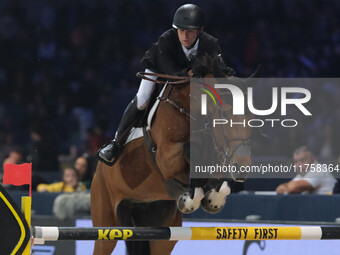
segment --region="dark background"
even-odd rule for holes
[[[38,171],[58,170],[64,161],[71,160],[78,154],[87,153],[93,156],[98,148],[113,136],[124,109],[136,92],[140,81],[134,74],[141,69],[139,63],[144,53],[163,31],[171,27],[173,14],[178,7],[187,2],[181,1],[149,0],[145,1],[91,1],[87,0],[65,1],[15,0],[7,1],[1,0],[0,5],[0,162],[4,159],[13,148],[20,148]],[[203,9],[207,17],[206,31],[219,39],[226,63],[235,69],[239,77],[246,77],[254,71],[258,64],[262,64],[261,77],[337,77],[340,60],[340,1],[276,0],[234,0],[222,1],[193,1]],[[313,88],[312,95],[317,98],[317,105],[314,105],[313,120],[300,128],[292,129],[280,133],[274,130],[269,133],[269,141],[255,134],[253,141],[253,151],[255,155],[289,157],[293,149],[302,144],[308,144],[322,157],[335,160],[339,155],[337,130],[340,124],[340,111],[338,100],[339,88],[335,86]],[[34,134],[38,134],[41,139],[37,142]]]

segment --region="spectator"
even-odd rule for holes
[[[23,163],[23,152],[19,149],[17,148],[10,150],[9,154],[4,160],[3,164],[19,164]],[[25,185],[25,187],[18,187],[11,185],[6,185],[6,189],[24,189],[29,186]],[[3,176],[3,172],[1,172],[0,176],[0,180],[2,184]]]
[[[85,191],[86,189],[85,185],[81,182],[79,181],[79,177],[78,173],[76,169],[72,167],[68,167],[63,170],[63,181],[61,182],[50,184],[39,184],[37,188],[37,191],[42,192],[70,192],[81,191]]]
[[[78,147],[75,145],[70,145],[68,154],[61,154],[58,156],[58,160],[61,166],[61,168],[64,168],[64,166],[72,165],[75,160],[76,160],[78,154]]]
[[[306,146],[301,146],[294,151],[293,156],[296,171],[300,173],[290,181],[286,183],[280,184],[276,189],[277,194],[289,194],[293,193],[310,194],[332,194],[333,188],[336,181],[332,174],[328,172],[328,170],[316,160],[314,154],[310,148]]]
[[[31,152],[31,158],[33,169],[33,171],[58,171],[59,167],[57,147],[55,140],[48,134],[47,128],[42,125],[38,125],[32,129],[31,134],[32,145]]]
[[[79,157],[75,160],[74,167],[78,172],[79,177],[81,182],[84,184],[87,189],[90,189],[92,181],[92,167],[91,160],[88,156],[84,155]]]
[[[334,186],[333,190],[333,194],[340,194],[340,177],[339,179],[338,177],[337,182]]]
[[[14,149],[12,150],[11,150],[8,156],[4,161],[4,164],[8,164],[6,163],[13,164],[20,164],[24,162],[24,158],[22,150],[18,149]]]

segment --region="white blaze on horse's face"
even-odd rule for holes
[[[177,29],[178,37],[180,42],[185,48],[190,49],[197,38],[199,34],[199,30],[189,30]]]

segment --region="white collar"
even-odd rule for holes
[[[181,44],[184,53],[185,53],[186,56],[188,60],[190,60],[197,55],[197,51],[199,42],[199,40],[198,38],[194,46],[190,49],[188,49],[182,45]]]

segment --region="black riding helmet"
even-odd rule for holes
[[[198,30],[204,26],[205,21],[205,17],[203,11],[197,6],[193,4],[185,4],[178,8],[174,16],[172,26],[177,29],[190,30]]]

